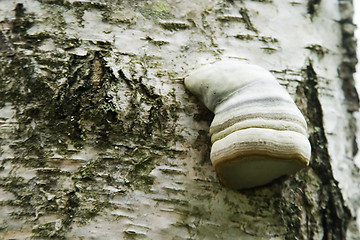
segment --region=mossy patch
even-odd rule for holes
[[[150,5],[146,8],[145,8],[140,11],[143,16],[150,19],[165,19],[163,20],[169,19],[173,16],[172,15],[169,11],[170,7],[167,2],[163,1],[156,1],[156,2]]]

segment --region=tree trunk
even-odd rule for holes
[[[353,160],[357,152],[355,112],[359,105],[353,77],[356,61],[352,2],[343,0],[310,0],[306,1],[260,0],[255,1],[219,0],[180,1],[172,0],[147,1],[73,0],[26,0],[22,1],[0,1],[0,239],[278,239],[359,239],[360,181],[359,167]],[[291,176],[283,177],[265,186],[241,191],[235,191],[225,187],[219,181],[209,159],[211,145],[208,131],[213,115],[183,85],[184,77],[193,70],[221,59],[241,59],[269,70],[288,91],[306,118],[312,150],[310,166]]]

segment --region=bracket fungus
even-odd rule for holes
[[[242,63],[238,61],[221,61],[216,63],[203,66],[189,75],[185,80],[185,86],[204,103],[209,110],[213,111],[215,115],[210,127],[210,131],[212,146],[210,156],[211,161],[221,182],[228,187],[235,189],[244,189],[264,185],[281,176],[294,173],[308,165],[311,153],[311,147],[307,137],[307,124],[302,114],[286,90],[281,86],[270,72],[259,66]]]

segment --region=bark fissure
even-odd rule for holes
[[[357,127],[356,120],[353,113],[359,110],[360,103],[359,102],[359,96],[357,90],[355,86],[354,74],[356,71],[356,65],[358,62],[356,51],[357,42],[354,36],[355,27],[352,20],[353,16],[353,6],[351,1],[347,0],[341,1],[339,0],[339,4],[341,19],[342,47],[344,50],[342,63],[339,65],[338,70],[339,76],[342,80],[342,87],[344,94],[348,111],[349,120],[350,138],[352,142],[352,152],[354,157],[358,151],[358,145],[356,137]]]
[[[264,0],[248,1],[223,0],[175,1],[171,0],[137,1],[96,0],[92,1],[44,1],[30,0],[18,2],[0,0],[0,238],[9,239],[257,239],[344,239],[346,231],[349,221],[354,225],[355,219],[351,218],[331,168],[339,167],[331,160],[341,161],[349,148],[347,144],[338,155],[334,156],[332,145],[335,139],[343,147],[345,139],[353,137],[353,128],[343,131],[359,105],[351,77],[355,61],[350,1],[339,1],[341,19],[337,22],[337,0],[321,1],[317,0],[301,1]],[[219,183],[209,158],[211,144],[207,131],[214,115],[184,89],[183,78],[199,66],[222,59],[234,59],[259,65],[271,71],[295,100],[307,119],[313,151],[311,166],[294,175],[281,178],[266,186],[241,192],[231,191]],[[335,116],[329,119],[329,102],[335,102]],[[347,108],[336,96],[343,94],[338,88],[342,83]],[[330,123],[335,117],[340,128],[333,131]],[[303,64],[310,58],[314,61],[304,68]],[[341,83],[334,70],[338,66]],[[344,40],[339,40],[340,26]],[[343,117],[342,111],[347,111],[349,115]]]
[[[330,158],[327,148],[327,141],[324,129],[322,108],[319,99],[319,95],[317,91],[318,80],[317,75],[313,68],[311,62],[306,66],[305,73],[305,79],[303,88],[304,94],[307,98],[307,115],[310,122],[312,131],[309,138],[312,146],[312,158],[309,166],[314,170],[318,177],[322,179],[322,184],[319,195],[319,206],[322,206],[322,221],[324,232],[323,239],[345,239],[347,227],[351,215],[349,209],[345,206],[342,194],[336,181],[333,176]]]

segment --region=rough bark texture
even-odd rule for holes
[[[353,113],[360,107],[352,75],[355,70],[356,60],[352,1],[320,0],[299,1],[267,0],[250,1],[222,0],[177,1],[173,0],[141,1],[14,0],[0,2],[0,239],[138,239],[359,239],[358,213],[360,208],[359,167],[352,161],[357,151],[355,119]],[[242,59],[268,69],[291,94],[308,121],[312,153],[311,165],[293,176],[284,177],[264,187],[238,192],[226,188],[219,183],[209,160],[210,141],[207,131],[213,115],[183,87],[183,78],[192,70],[206,63],[233,58]]]

